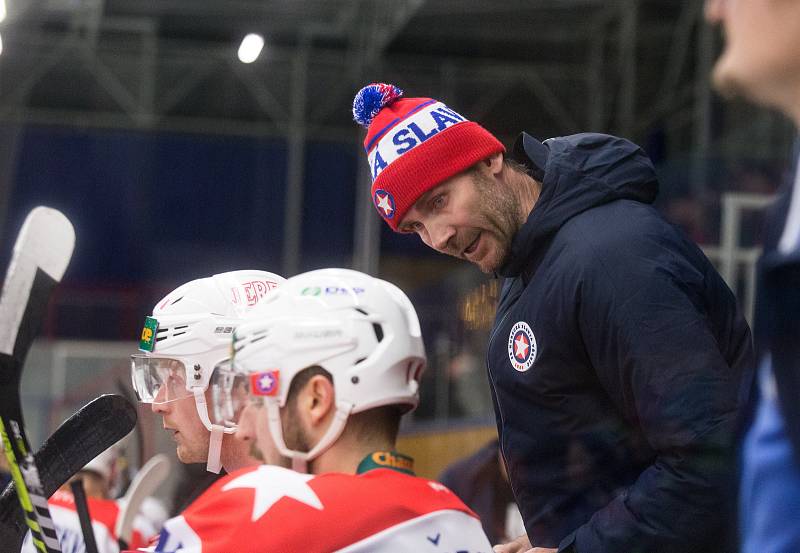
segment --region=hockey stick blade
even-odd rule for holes
[[[166,455],[156,454],[138,472],[129,486],[122,501],[124,505],[116,521],[115,530],[121,549],[127,549],[132,537],[134,520],[140,509],[142,502],[154,492],[167,477],[171,469],[171,464]]]
[[[61,551],[46,501],[42,493],[40,478],[24,429],[19,393],[23,365],[32,342],[41,325],[53,288],[61,279],[71,258],[75,240],[73,226],[63,214],[51,208],[37,207],[28,214],[16,241],[0,297],[0,433],[13,478],[19,491],[19,499],[33,536],[33,543],[41,553]]]
[[[100,396],[83,407],[60,425],[56,431],[48,438],[34,456],[36,464],[41,467],[40,476],[43,492],[46,497],[50,496],[72,476],[80,470],[90,461],[123,438],[134,428],[137,418],[136,408],[122,396],[109,394]],[[19,503],[15,484],[11,482],[0,496],[0,543],[11,545],[9,551],[19,551],[27,528]]]

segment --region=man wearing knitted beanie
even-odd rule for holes
[[[733,519],[734,435],[738,416],[749,397],[753,373],[750,332],[728,287],[699,249],[658,214],[652,205],[659,186],[650,160],[635,144],[615,136],[587,133],[541,141],[523,132],[509,152],[491,133],[433,98],[405,98],[396,86],[375,83],[362,89],[354,100],[354,117],[368,129],[364,144],[373,181],[371,197],[380,216],[396,232],[415,233],[431,248],[469,261],[505,279],[488,349],[488,367],[502,452],[528,535],[494,549],[505,552],[652,553],[731,552],[729,520]]]

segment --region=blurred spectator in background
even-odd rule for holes
[[[64,552],[86,551],[75,502],[70,486],[71,482],[78,479],[82,480],[92,524],[92,528],[99,553],[114,553],[119,551],[115,526],[121,511],[120,506],[111,494],[116,479],[119,453],[115,446],[100,454],[57,490],[51,497],[48,502],[61,547]],[[150,539],[154,538],[161,529],[153,527],[139,516],[134,521],[134,527],[130,548],[145,547]],[[36,549],[31,540],[31,534],[27,533],[22,549],[22,553],[35,553]]]
[[[472,455],[457,461],[445,468],[438,480],[450,489],[480,517],[483,528],[491,543],[503,543],[523,534],[525,530],[521,515],[515,501],[501,455],[498,440],[493,439]]]
[[[800,552],[800,441],[800,280],[800,172],[796,171],[794,179],[781,189],[778,199],[767,215],[763,255],[759,263],[755,324],[756,352],[759,363],[759,393],[753,421],[744,440],[740,506],[742,549],[745,553]],[[800,2],[785,0],[707,0],[705,6],[707,19],[722,26],[726,45],[714,69],[713,78],[716,88],[728,95],[740,95],[761,104],[779,109],[800,127]]]
[[[491,398],[488,392],[487,381],[485,370],[485,357],[475,353],[470,341],[466,341],[461,351],[450,360],[448,367],[448,371],[453,387],[455,401],[458,409],[458,414],[465,417],[476,418],[491,416],[492,411]]]
[[[686,196],[673,199],[667,204],[665,211],[665,217],[670,221],[678,226],[693,241],[697,244],[708,244],[710,240],[706,211],[701,201],[696,198]]]
[[[192,463],[188,464],[180,463],[175,470],[177,482],[172,494],[171,499],[172,508],[170,510],[170,516],[174,516],[178,515],[224,474],[214,473],[207,471],[204,465]]]
[[[762,196],[772,196],[776,192],[780,179],[778,172],[765,163],[741,163],[732,171],[730,186],[732,192]],[[763,212],[759,210],[745,210],[741,215],[738,243],[743,247],[752,247],[762,244],[764,220]]]

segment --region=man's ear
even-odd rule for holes
[[[498,176],[502,172],[504,155],[502,152],[498,152],[484,159],[483,162],[493,176]]]
[[[317,428],[329,418],[336,411],[335,398],[335,391],[332,383],[325,375],[314,375],[306,384],[301,395],[302,406],[308,421],[312,428]]]

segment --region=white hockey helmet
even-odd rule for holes
[[[199,418],[212,435],[209,450],[208,469],[213,472],[219,472],[219,451],[223,433],[235,433],[235,419],[212,424],[206,403],[205,394],[215,368],[229,360],[231,347],[231,335],[244,314],[251,309],[265,296],[286,280],[271,272],[252,270],[239,270],[191,281],[175,289],[156,304],[151,315],[146,318],[139,344],[140,353],[131,356],[131,370],[133,386],[140,401],[147,403],[164,403],[194,396]]]
[[[260,396],[265,400],[271,432],[280,453],[293,459],[296,470],[305,470],[306,464],[327,449],[338,439],[350,414],[386,405],[402,405],[410,410],[417,407],[419,382],[426,360],[419,322],[415,310],[406,295],[395,285],[359,272],[345,269],[322,269],[291,277],[281,288],[251,311],[234,333],[234,372],[247,375],[247,388],[251,396]],[[292,381],[299,372],[311,366],[320,366],[332,375],[335,390],[337,413],[325,434],[308,452],[290,450],[285,444],[279,409],[285,406]]]

